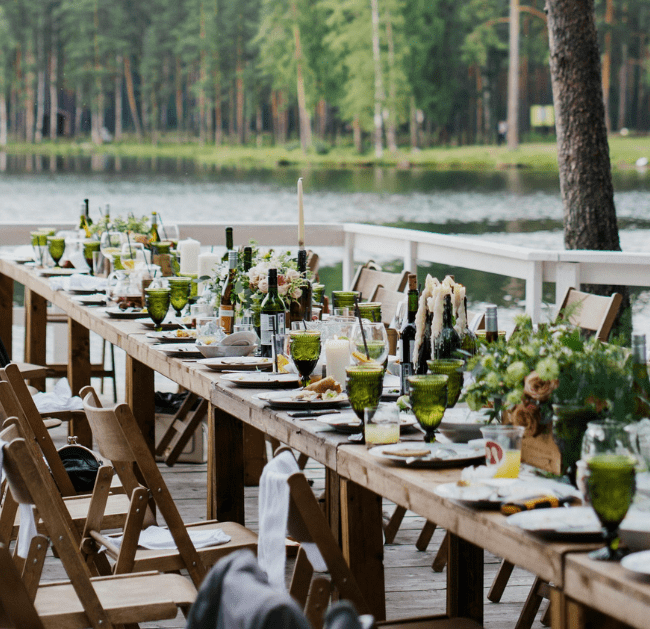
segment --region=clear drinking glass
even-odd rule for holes
[[[364,428],[365,442],[367,446],[382,445],[395,443],[399,442],[400,434],[399,411],[396,404],[379,404],[376,410],[372,409],[365,409],[364,414]]]
[[[356,324],[352,332],[352,359],[357,364],[373,362],[386,367],[389,349],[388,339],[385,327],[383,323],[373,323],[366,320],[362,325]]]
[[[523,426],[503,425],[496,424],[479,428],[486,441],[486,466],[496,468],[495,478],[517,478],[520,470],[522,440],[525,430]]]

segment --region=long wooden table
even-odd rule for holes
[[[385,617],[381,512],[382,496],[439,524],[450,532],[447,606],[449,615],[470,617],[481,622],[483,613],[483,548],[527,569],[555,586],[554,627],[578,627],[586,615],[580,611],[586,606],[642,628],[650,611],[650,585],[631,578],[620,566],[597,564],[583,554],[592,546],[576,543],[551,543],[509,525],[499,513],[480,511],[437,496],[433,491],[437,485],[459,479],[460,470],[417,470],[399,467],[371,456],[364,446],[350,445],[347,439],[316,422],[292,419],[285,413],[271,411],[250,391],[219,380],[219,374],[193,362],[171,359],[151,347],[152,343],[139,322],[112,319],[100,310],[79,305],[63,292],[52,290],[46,280],[12,262],[0,259],[0,335],[11,350],[12,305],[13,281],[26,285],[26,360],[34,363],[45,356],[45,307],[48,300],[66,312],[70,320],[68,375],[74,392],[90,381],[87,334],[92,330],[127,353],[127,402],[133,407],[143,433],[153,448],[154,431],[153,376],[156,371],[211,402],[208,444],[208,516],[244,523],[244,425],[285,443],[325,465],[331,488],[329,511],[333,525],[340,515],[340,540],[346,556],[377,618]]]

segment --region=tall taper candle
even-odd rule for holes
[[[298,243],[299,249],[304,249],[305,243],[304,220],[303,197],[303,189],[302,178],[299,178],[297,183],[298,199],[298,220],[299,224],[298,229]]]

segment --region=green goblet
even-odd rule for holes
[[[34,260],[37,266],[42,267],[44,266],[45,252],[47,248],[47,234],[40,231],[30,232],[31,242],[34,253]]]
[[[619,548],[618,528],[625,516],[632,502],[635,492],[635,473],[636,459],[630,456],[615,454],[598,454],[587,460],[588,473],[586,484],[588,494],[591,504],[603,527],[603,534],[606,544],[604,548],[593,551],[589,555],[592,559],[609,561],[620,560],[624,554]]]
[[[375,323],[381,323],[381,303],[377,302],[365,302],[359,304],[359,309],[361,317]]]
[[[162,322],[167,314],[171,300],[171,289],[167,288],[145,288],[147,310],[150,317],[153,321],[155,325],[155,331],[162,331]]]
[[[65,251],[65,238],[59,237],[55,237],[49,236],[47,238],[48,250],[55,264],[55,268],[60,268],[59,263]]]
[[[374,364],[376,365],[358,365],[346,367],[346,373],[347,377],[346,382],[347,392],[350,403],[356,415],[362,421],[359,431],[363,436],[364,409],[372,409],[373,414],[377,407],[382,393],[383,377],[384,373],[383,366]]]
[[[83,254],[86,262],[90,268],[90,274],[94,276],[93,259],[93,252],[99,252],[101,243],[97,240],[85,240],[83,243]]]
[[[312,298],[315,303],[322,304],[325,285],[317,283],[313,283],[312,286]]]
[[[353,308],[355,304],[360,298],[360,293],[356,291],[332,291],[332,309],[341,308]]]
[[[317,363],[321,352],[321,334],[319,330],[295,330],[290,332],[289,336],[290,346],[290,353],[296,367],[301,377],[301,382],[303,386],[307,385],[308,379]]]
[[[408,377],[410,388],[410,400],[412,408],[417,420],[425,431],[425,442],[432,443],[436,441],[435,432],[442,420],[447,403],[449,376],[441,374],[416,375]]]
[[[447,408],[453,408],[457,402],[460,396],[463,384],[464,378],[463,374],[464,360],[460,359],[437,359],[426,362],[432,374],[444,374],[449,376],[448,387],[448,393]]]
[[[180,317],[183,309],[187,304],[189,300],[192,286],[192,280],[188,277],[173,277],[168,279],[171,292],[170,302],[176,313],[176,317]]]

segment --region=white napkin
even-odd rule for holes
[[[32,540],[37,534],[36,526],[33,509],[33,505],[29,504],[19,504],[20,522],[18,540],[18,555],[22,558],[26,558],[28,554],[29,548]],[[3,477],[3,472],[4,446],[8,443],[0,439],[0,484],[2,483]]]
[[[78,274],[67,276],[55,276],[49,279],[50,287],[54,290],[89,290],[100,291],[105,289],[107,285],[107,278]]]
[[[33,400],[40,414],[71,410],[83,410],[83,404],[80,397],[71,395],[71,390],[67,379],[63,378],[58,381],[55,386],[53,392],[49,393],[40,392],[33,395]]]
[[[160,550],[173,549],[178,548],[169,529],[152,525],[140,533],[138,543],[139,547],[151,550]],[[201,530],[193,530],[189,527],[188,534],[196,549],[224,544],[231,541],[231,537],[223,532],[221,529]],[[111,537],[111,541],[119,548],[122,542],[123,536]]]
[[[90,267],[87,263],[82,250],[73,250],[67,255],[68,259],[77,270],[81,271],[90,271]]]

